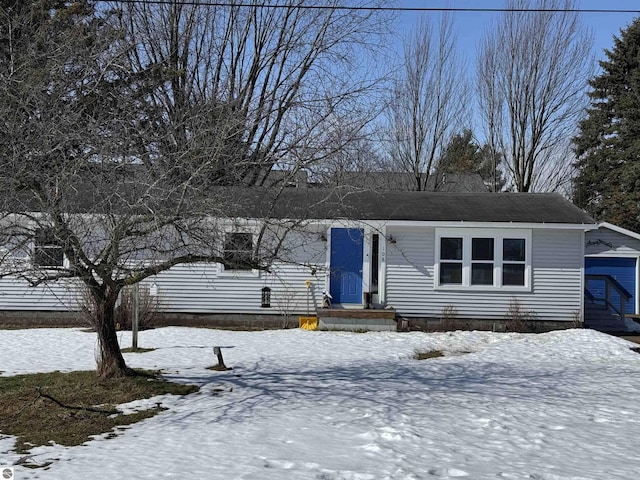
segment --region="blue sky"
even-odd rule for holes
[[[640,13],[640,0],[577,0],[577,7],[583,9],[593,9],[626,10],[637,9],[638,13],[581,13],[581,19],[584,25],[592,31],[594,40],[593,52],[595,60],[602,60],[606,58],[604,50],[613,48],[613,35],[619,36],[621,30],[630,24]],[[476,50],[485,31],[498,22],[502,12],[453,12],[454,28],[457,35],[458,52],[466,66],[466,73],[471,80],[474,76],[477,54]],[[397,0],[396,5],[400,7],[455,8],[504,8],[506,0]],[[431,21],[432,25],[437,26],[440,19],[440,12],[403,12],[398,15],[399,26],[397,43],[391,48],[402,56],[402,36],[409,32],[421,15],[427,15]],[[478,119],[474,116],[470,126],[477,136],[482,134]]]
[[[593,31],[594,37],[594,53],[597,59],[604,59],[604,48],[610,48],[613,44],[613,35],[619,35],[620,29],[624,28],[638,15],[631,13],[581,13],[583,23]],[[465,53],[468,61],[472,63],[475,61],[475,49],[483,32],[499,17],[500,13],[488,12],[454,12],[454,19],[460,50]],[[484,8],[502,8],[506,2],[502,0],[398,0],[398,6],[405,7],[448,7],[467,8],[471,7]],[[635,9],[640,16],[640,0],[578,0],[578,7],[585,9],[621,9],[628,10]],[[409,28],[420,15],[429,15],[435,22],[439,15],[431,12],[403,12],[400,16],[401,25]]]

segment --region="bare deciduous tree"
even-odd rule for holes
[[[123,13],[117,9],[96,11],[88,0],[69,3],[33,0],[0,5],[0,140],[0,238],[4,256],[0,275],[25,280],[35,286],[61,281],[88,291],[96,307],[94,323],[99,339],[98,375],[107,377],[131,374],[120,351],[115,330],[115,307],[121,290],[179,264],[210,262],[241,269],[267,269],[289,249],[295,248],[295,241],[286,239],[288,232],[305,226],[305,220],[282,220],[272,213],[280,191],[239,190],[226,188],[274,161],[291,148],[300,132],[291,129],[291,112],[311,111],[313,87],[302,80],[311,72],[328,64],[311,59],[344,54],[336,49],[349,39],[350,12],[335,18],[330,10],[318,19],[294,6],[283,10],[233,7],[227,10],[186,8],[178,2],[156,8],[175,7],[178,17],[157,18],[148,35],[178,35],[171,43],[132,44],[132,30],[122,30]],[[334,108],[340,109],[340,96],[319,85],[317,119]],[[187,25],[193,30],[165,29],[160,20],[177,23],[201,11],[209,12],[211,25],[200,19]],[[206,42],[224,49],[217,54],[209,50],[201,63],[193,61],[191,48]],[[226,44],[217,44],[221,17]],[[213,29],[203,37],[200,29]]]
[[[451,17],[443,15],[436,33],[427,19],[421,19],[416,29],[404,43],[404,63],[396,80],[388,113],[390,152],[391,160],[395,170],[411,174],[415,181],[414,190],[424,190],[430,175],[434,172],[440,155],[449,138],[460,125],[466,102],[466,83],[462,65],[456,55],[456,41]]]
[[[321,161],[353,140],[374,114],[370,97],[374,95],[380,79],[367,60],[381,47],[381,39],[388,30],[388,14],[374,10],[346,10],[334,8],[341,5],[340,0],[333,0],[316,9],[298,0],[288,0],[277,5],[249,3],[216,6],[205,3],[176,1],[159,4],[138,2],[123,6],[122,20],[135,47],[130,56],[133,67],[139,72],[154,68],[169,74],[169,78],[151,95],[155,105],[166,112],[166,119],[176,139],[170,139],[180,146],[188,135],[183,126],[194,105],[210,102],[224,104],[242,124],[237,139],[242,149],[234,149],[234,156],[225,162],[225,183],[262,184],[274,165],[296,170]],[[338,143],[325,141],[335,122],[352,132]]]
[[[499,22],[485,34],[478,62],[478,94],[480,111],[488,144],[494,152],[502,152],[511,177],[512,188],[520,192],[561,189],[569,181],[571,164],[570,141],[575,131],[577,119],[585,105],[585,89],[592,70],[592,36],[582,25],[572,0],[543,0],[534,5],[539,8],[558,10],[553,12],[547,11],[523,12],[532,5],[528,0],[511,0],[506,7],[519,10],[505,12]]]

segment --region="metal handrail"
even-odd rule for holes
[[[613,310],[620,318],[624,318],[624,316],[620,310],[608,300],[605,298],[596,297],[592,295],[589,291],[585,289],[585,293],[589,299],[592,303],[596,304],[600,301],[604,302],[603,303],[603,306],[607,307],[609,310]]]
[[[603,280],[607,283],[613,286],[616,291],[622,296],[626,297],[626,301],[627,300],[631,299],[633,295],[613,277],[611,275],[601,274],[586,274],[585,277],[586,280]]]
[[[587,274],[585,277],[585,292],[588,298],[594,303],[598,301],[604,301],[604,305],[610,309],[616,312],[621,319],[624,319],[625,313],[625,302],[633,297],[616,279],[609,275],[601,274]],[[605,298],[597,298],[589,291],[587,285],[589,280],[601,280],[605,282]],[[611,286],[620,295],[620,304],[619,309],[610,302],[610,294]]]

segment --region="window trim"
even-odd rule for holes
[[[532,290],[532,229],[498,229],[476,228],[436,228],[435,235],[433,289],[438,290],[489,291],[515,291],[520,292]],[[462,284],[440,284],[440,264],[449,262],[440,258],[441,238],[462,238]],[[472,261],[472,242],[472,238],[494,238],[494,258],[493,262],[485,261]],[[503,257],[503,239],[522,239],[525,243],[525,262],[505,261]],[[473,263],[493,263],[493,285],[472,285],[471,268]],[[524,264],[525,268],[524,277],[524,285],[503,285],[503,264],[515,264],[517,263]]]

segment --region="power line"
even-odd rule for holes
[[[154,5],[172,5],[177,3],[187,6],[218,7],[239,7],[278,8],[293,8],[307,10],[332,10],[355,11],[378,11],[401,12],[482,12],[488,13],[492,12],[537,13],[565,13],[569,12],[582,13],[617,13],[640,14],[640,10],[622,9],[587,9],[579,8],[573,9],[551,8],[507,8],[457,7],[383,7],[310,5],[267,4],[267,3],[260,4],[221,2],[190,0],[95,0],[99,3],[112,3]]]

